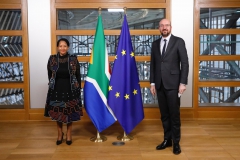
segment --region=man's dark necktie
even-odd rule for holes
[[[168,40],[164,39],[164,44],[162,52],[162,56],[163,58],[165,53],[166,47],[166,41]]]

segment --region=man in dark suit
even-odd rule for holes
[[[156,147],[157,150],[161,150],[173,145],[173,154],[180,154],[181,152],[180,146],[179,144],[181,135],[180,130],[181,123],[180,120],[180,97],[186,89],[187,82],[188,78],[189,67],[187,51],[186,49],[184,40],[171,34],[172,25],[170,21],[166,19],[162,19],[159,23],[159,29],[162,37],[152,43],[151,59],[150,72],[150,79],[151,87],[150,89],[153,96],[157,95],[159,108],[161,113],[161,119],[164,131],[164,141]]]

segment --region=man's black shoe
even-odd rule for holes
[[[164,140],[161,144],[156,147],[157,150],[161,150],[166,148],[167,147],[173,146],[172,145],[172,141],[170,140]]]
[[[177,155],[181,153],[181,149],[179,143],[177,143],[175,144],[174,142],[173,147],[173,152],[176,156]]]

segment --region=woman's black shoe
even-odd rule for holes
[[[62,144],[64,133],[62,133],[62,139],[61,140],[57,140],[56,143],[56,145],[58,145]]]
[[[66,144],[69,145],[73,144],[72,143],[72,140],[66,140]]]

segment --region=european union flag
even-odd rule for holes
[[[130,34],[127,21],[126,15],[125,15],[118,45],[117,53],[115,59],[109,86],[108,103],[110,108],[111,108],[119,122],[123,128],[126,134],[129,134],[136,126],[139,123],[143,120],[144,116],[143,107],[138,75],[135,58],[132,45]]]

